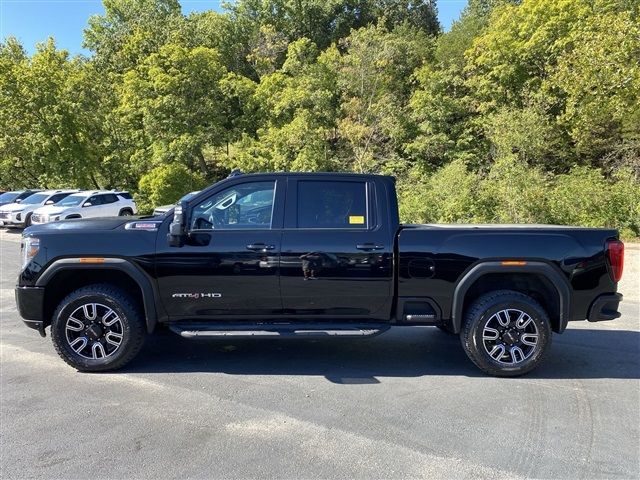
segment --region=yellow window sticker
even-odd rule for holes
[[[361,225],[365,223],[365,217],[363,216],[358,216],[352,215],[350,216],[349,217],[349,224],[356,224]]]

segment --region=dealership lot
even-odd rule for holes
[[[50,341],[23,326],[15,310],[13,286],[19,265],[19,232],[0,232],[0,338],[1,478],[133,478],[204,477],[373,478],[427,477],[486,478],[498,477],[633,478],[640,476],[640,302],[638,285],[640,248],[628,248],[621,319],[603,324],[574,323],[564,335],[556,337],[548,361],[529,376],[513,380],[484,377],[467,359],[457,339],[432,328],[398,329],[369,340],[190,342],[167,332],[150,337],[141,355],[124,370],[108,374],[78,374],[56,356]]]

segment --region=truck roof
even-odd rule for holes
[[[342,172],[268,172],[246,173],[238,172],[234,171],[228,178],[243,177],[274,176],[306,176],[329,177],[343,177],[366,178],[380,178],[391,179],[395,181],[395,177],[389,175],[385,175],[366,173]]]

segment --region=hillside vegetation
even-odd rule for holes
[[[29,56],[14,37],[0,43],[0,188],[41,187],[128,188],[135,192],[143,210],[176,200],[179,196],[225,176],[233,167],[248,171],[352,171],[397,175],[403,220],[415,222],[516,222],[559,223],[620,228],[625,237],[640,237],[640,3],[634,0],[472,0],[448,33],[441,32],[432,0],[238,0],[223,9],[183,15],[178,0],[104,0],[105,14],[88,19],[84,43],[93,55],[71,57],[50,39]]]

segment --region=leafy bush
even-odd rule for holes
[[[511,155],[497,161],[485,176],[470,171],[463,160],[456,160],[438,170],[430,176],[414,168],[398,182],[400,214],[402,222],[417,223],[547,223],[594,227],[609,227],[618,229],[623,238],[632,239],[640,237],[640,184],[630,169],[620,169],[608,180],[599,169],[587,167],[575,167],[568,173],[553,177],[549,177],[536,167],[531,167]]]
[[[475,220],[493,223],[544,223],[546,219],[546,202],[548,191],[548,184],[546,176],[539,169],[530,167],[524,162],[518,159],[513,155],[508,155],[496,161],[492,166],[486,177],[481,180],[478,189],[478,213]]]
[[[205,181],[202,175],[196,172],[192,172],[185,165],[173,163],[156,167],[141,177],[139,184],[139,189],[136,199],[140,213],[150,213],[156,206],[170,204],[174,203],[185,194],[191,191],[198,190],[205,186]]]
[[[468,170],[465,161],[457,159],[437,171],[429,178],[416,169],[412,170],[407,178],[399,183],[400,213],[403,221],[414,222],[449,223],[472,222],[476,211],[475,191],[478,178],[476,174]]]
[[[555,223],[595,227],[611,227],[619,229],[624,238],[640,237],[640,185],[634,178],[630,170],[624,169],[616,172],[611,180],[607,180],[599,169],[584,167],[574,167],[570,173],[557,176],[553,190],[549,193],[549,221]]]

